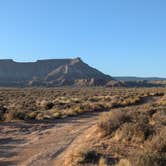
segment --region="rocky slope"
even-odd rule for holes
[[[112,79],[110,76],[106,75],[99,71],[91,67],[85,63],[79,58],[74,58],[76,59],[59,59],[43,60],[39,60],[35,62],[28,62],[24,63],[16,62],[12,60],[0,60],[0,86],[66,86],[70,85],[85,86],[97,86],[104,85]]]

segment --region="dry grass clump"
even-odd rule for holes
[[[117,166],[132,166],[129,160],[127,159],[121,159],[118,163],[118,164],[115,165]]]
[[[99,120],[98,125],[100,129],[104,134],[105,135],[109,135],[113,133],[111,132],[113,132],[120,127],[123,123],[131,121],[130,120],[130,116],[126,113],[122,111],[118,110],[114,110],[116,111],[111,111],[107,113],[103,113]]]
[[[150,115],[147,113],[142,112],[138,110],[132,111],[134,110],[127,110],[123,111],[119,110],[115,110],[108,113],[106,113],[102,116],[100,117],[99,124],[99,128],[103,130],[104,130],[105,135],[115,136],[113,137],[116,141],[129,142],[142,143],[148,139],[154,134],[154,130],[152,125],[149,124],[149,121]]]
[[[77,166],[92,164],[98,164],[100,160],[101,156],[102,155],[96,152],[97,151],[90,149],[92,148],[81,148],[83,149],[79,149],[73,152],[70,156],[70,160],[69,164],[70,162],[72,166]]]
[[[157,124],[166,125],[166,113],[165,109],[159,109],[153,114],[152,119],[157,126]]]
[[[116,108],[128,106],[140,104],[143,100],[143,99],[145,96],[141,94],[125,94],[124,96],[122,95],[123,96],[116,95],[118,96],[114,96],[114,99],[113,97],[111,101],[112,107],[112,108]]]
[[[152,151],[145,151],[143,152],[142,152],[138,154],[137,155],[132,161],[131,159],[132,166],[165,166],[166,160],[166,155],[164,154],[157,153]]]
[[[54,103],[50,101],[48,101],[44,99],[42,100],[37,100],[36,103],[37,108],[43,109],[44,110],[48,110],[53,108],[54,107]]]
[[[37,119],[37,117],[40,112],[38,111],[33,111],[29,113],[28,114],[28,119],[32,119],[33,120]]]
[[[142,98],[141,96],[129,96],[122,101],[122,105],[126,106],[131,105],[135,104],[133,105],[138,104],[141,102]]]
[[[150,149],[150,150],[155,152],[164,153],[166,154],[166,126],[164,126],[159,133],[156,134],[153,138],[148,144],[148,149]]]
[[[4,116],[7,110],[8,109],[3,106],[0,106],[0,120],[4,120]]]
[[[3,116],[5,116],[5,120],[7,121],[18,120],[27,120],[28,118],[28,114],[26,112],[22,111],[18,111],[20,110],[16,111],[12,111],[8,112],[7,110],[7,113]]]
[[[109,166],[107,164],[108,162],[106,158],[102,157],[101,157],[99,161],[98,166]]]
[[[93,151],[85,151],[81,153],[80,154],[80,159],[79,163],[83,164],[88,163],[94,163],[92,164],[98,163],[98,162],[100,158],[100,154],[99,154],[95,151],[91,150]]]
[[[152,127],[146,124],[141,123],[137,122],[138,123],[126,123],[121,126],[117,131],[115,134],[115,138],[117,141],[130,142],[138,143],[142,143],[146,140],[151,136],[152,136],[153,132],[153,131]]]
[[[166,95],[165,95],[159,100],[158,104],[164,106],[166,106]]]
[[[130,156],[128,160],[131,165],[132,166],[165,166],[166,160],[166,127],[163,127],[160,132],[156,133],[156,135],[154,135],[152,139],[147,139],[149,140],[145,142],[143,146],[144,146],[144,149],[140,151],[140,150],[131,156]]]
[[[68,165],[75,166],[87,166],[91,165],[96,166],[108,166],[109,164],[108,160],[107,159],[103,154],[99,153],[95,150],[94,150],[91,148],[80,148],[75,151],[70,155],[70,159],[68,161]]]

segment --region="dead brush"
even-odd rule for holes
[[[130,157],[130,162],[135,166],[165,166],[166,160],[166,127],[165,127],[161,129],[161,130],[158,134],[154,135],[153,138],[148,140],[144,145],[144,149],[142,151],[138,151],[137,153]]]
[[[146,124],[141,123],[137,122],[138,123],[126,123],[121,126],[116,132],[115,134],[115,138],[117,141],[128,142],[138,143],[142,143],[146,140],[151,136],[153,135],[153,131],[152,127]]]
[[[103,113],[100,117],[98,122],[98,126],[100,129],[104,134],[105,135],[111,135],[112,133],[113,132],[123,124],[123,123],[131,121],[130,120],[130,118],[128,114],[120,110],[113,110],[115,111],[111,111],[107,113]]]
[[[98,153],[94,150],[90,148],[87,148],[83,147],[85,148],[80,148],[76,150],[71,154],[70,155],[68,158],[69,161],[67,162],[69,163],[73,166],[93,164],[98,164],[99,161],[101,157],[101,154]]]

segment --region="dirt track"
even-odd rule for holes
[[[0,166],[53,166],[57,166],[60,164],[62,166],[62,162],[55,162],[59,155],[62,155],[78,136],[80,136],[89,128],[96,124],[97,118],[100,113],[95,113],[91,114],[88,114],[73,118],[67,118],[63,120],[59,120],[55,122],[44,122],[46,123],[40,122],[36,123],[30,122],[26,123],[24,122],[0,123]],[[159,98],[151,98],[146,100],[144,104],[155,101]],[[131,106],[134,107],[141,107],[139,106]]]
[[[54,159],[66,149],[73,141],[77,137],[84,131],[90,127],[95,123],[97,118],[96,114],[91,115],[83,115],[79,117],[62,120],[58,121],[57,123],[53,122],[45,123],[25,123],[21,122],[9,123],[1,123],[0,126],[0,166],[14,165],[39,166],[52,165]]]

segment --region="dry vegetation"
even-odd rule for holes
[[[107,166],[111,165],[122,166],[165,166],[166,162],[166,105],[162,103],[164,103],[166,98],[163,93],[158,92],[154,92],[154,89],[148,89],[152,92],[145,92],[143,95],[141,88],[138,96],[138,90],[136,94],[130,96],[134,96],[130,100],[137,98],[143,98],[147,100],[144,104],[144,100],[139,100],[140,105],[128,107],[124,107],[134,103],[126,104],[125,106],[114,109],[102,114],[99,118],[97,126],[97,133],[92,133],[93,140],[89,141],[85,139],[83,145],[76,149],[73,153],[69,153],[67,165],[77,166],[80,165],[90,165]],[[100,132],[100,137],[98,138],[97,136]],[[128,96],[126,103],[128,103]],[[149,98],[144,98],[146,96]],[[122,99],[124,101],[126,100]]]
[[[106,111],[112,108],[118,108],[138,104],[142,102],[147,96],[162,95],[162,90],[157,89],[153,89],[153,93],[149,90],[139,89],[141,90],[131,89],[114,89],[114,90],[107,88],[84,88],[80,89],[76,88],[64,88],[60,89],[60,88],[36,89],[0,89],[0,121],[27,120],[43,120],[47,119],[48,120],[68,117],[69,116],[75,116],[87,112]]]
[[[112,88],[100,88],[62,88],[34,89],[0,89],[0,121],[9,121],[22,120],[26,121],[35,120],[54,120],[71,116],[77,116],[84,113],[95,112],[104,112],[99,118],[97,125],[97,131],[100,136],[99,140],[95,135],[92,135],[93,141],[88,143],[88,146],[77,149],[75,152],[74,148],[67,165],[73,165],[77,166],[82,165],[90,165],[107,166],[111,165],[124,166],[165,166],[166,160],[166,96],[165,98],[166,89],[162,88],[142,88],[132,89],[122,88],[113,89]]]

